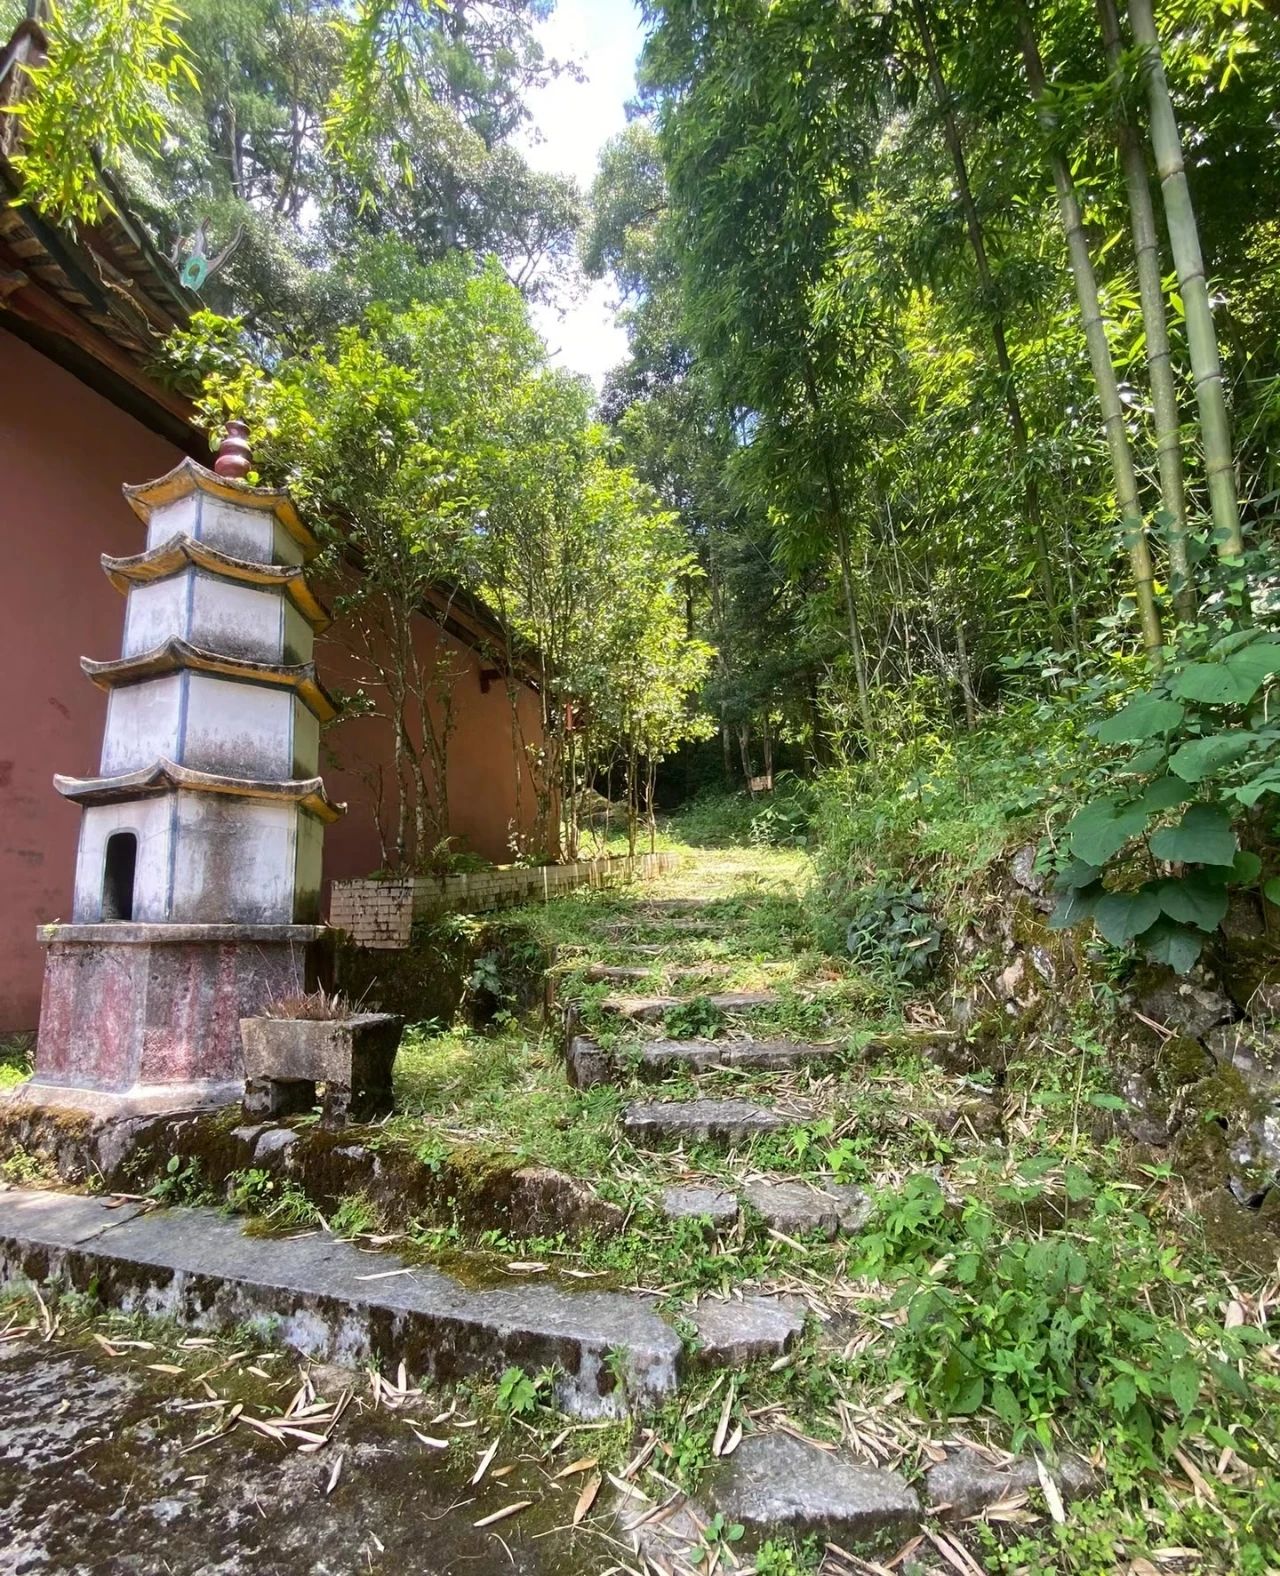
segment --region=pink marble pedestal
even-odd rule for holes
[[[22,1103],[89,1109],[102,1115],[146,1114],[230,1103],[242,1097],[243,1065],[239,1019],[258,1014],[269,1001],[307,990],[314,982],[313,958],[324,927],[304,925],[172,924],[101,923],[49,926],[39,932],[48,949],[34,1076],[13,1094]]]

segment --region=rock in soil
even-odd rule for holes
[[[811,1536],[849,1548],[866,1546],[897,1547],[920,1528],[921,1511],[918,1496],[897,1472],[859,1465],[842,1452],[826,1452],[787,1434],[778,1433],[749,1437],[711,1476],[707,1485],[708,1501],[729,1523],[741,1523],[746,1531],[742,1546],[749,1551],[768,1538],[789,1534],[801,1540]]]
[[[831,1180],[813,1186],[799,1182],[760,1181],[744,1187],[744,1198],[771,1227],[789,1236],[818,1232],[831,1241],[839,1234],[856,1232],[864,1226],[874,1211],[874,1204],[868,1196],[855,1187]]]
[[[930,1510],[954,1519],[972,1517],[1009,1498],[1039,1488],[1040,1480],[1036,1461],[1030,1457],[1018,1457],[996,1465],[975,1448],[952,1449],[946,1460],[928,1469],[925,1480]],[[1048,1470],[1065,1503],[1085,1497],[1096,1491],[1098,1485],[1093,1469],[1080,1457],[1068,1456]]]

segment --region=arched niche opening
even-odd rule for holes
[[[134,902],[134,889],[137,853],[137,837],[134,832],[122,831],[111,834],[107,840],[105,853],[101,916],[103,922],[127,922],[133,920]]]

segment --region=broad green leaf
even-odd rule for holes
[[[1114,945],[1123,946],[1150,927],[1161,914],[1161,897],[1156,889],[1145,886],[1134,891],[1106,893],[1097,903],[1094,910],[1094,919],[1098,929],[1105,938]]]
[[[1224,665],[1235,680],[1248,691],[1246,698],[1250,700],[1267,679],[1280,672],[1280,645],[1264,642],[1256,642],[1226,657]]]
[[[1236,838],[1227,814],[1220,806],[1200,803],[1188,807],[1177,826],[1164,828],[1154,834],[1150,841],[1151,853],[1160,860],[1217,865],[1232,865],[1237,848]]]
[[[1280,877],[1272,877],[1265,882],[1262,889],[1264,897],[1272,904],[1280,906]]]
[[[965,1416],[975,1414],[982,1407],[985,1390],[985,1381],[981,1374],[969,1378],[958,1390],[951,1402],[949,1409],[952,1414]]]
[[[1175,694],[1184,699],[1211,705],[1243,704],[1250,698],[1256,686],[1251,686],[1229,670],[1225,662],[1191,663],[1173,678],[1172,687]]]
[[[1142,950],[1154,961],[1166,964],[1179,974],[1186,974],[1194,965],[1203,947],[1203,940],[1200,934],[1168,919],[1160,919],[1141,939]]]
[[[1195,795],[1184,780],[1174,775],[1167,775],[1151,781],[1144,791],[1139,802],[1148,812],[1153,812],[1168,809],[1187,801]]]
[[[1208,1366],[1215,1380],[1225,1388],[1241,1398],[1247,1398],[1250,1393],[1248,1385],[1234,1366],[1211,1354],[1208,1358]]]
[[[1057,876],[1054,884],[1056,890],[1063,892],[1081,888],[1092,884],[1099,879],[1101,872],[1099,868],[1084,861],[1076,859]]]
[[[1201,1375],[1198,1363],[1192,1357],[1183,1357],[1174,1363],[1169,1373],[1168,1380],[1170,1394],[1184,1421],[1188,1418],[1195,1406],[1201,1388]]]
[[[1255,805],[1267,793],[1280,793],[1280,772],[1273,769],[1264,772],[1250,781],[1228,790],[1234,799],[1248,807]]]
[[[1146,824],[1147,811],[1113,795],[1090,803],[1078,811],[1068,826],[1070,848],[1077,858],[1098,866],[1104,865],[1132,837],[1138,834]]]
[[[1229,900],[1224,886],[1203,879],[1202,872],[1192,871],[1180,878],[1162,881],[1159,888],[1160,907],[1171,919],[1193,925],[1206,932],[1215,930],[1226,914]]]
[[[1197,783],[1248,753],[1254,742],[1254,735],[1247,729],[1225,732],[1186,742],[1173,752],[1169,762],[1170,770],[1186,782]]]
[[[1259,856],[1251,851],[1243,850],[1238,852],[1233,863],[1232,880],[1247,884],[1253,882],[1261,872],[1263,862]]]
[[[1110,1398],[1115,1409],[1122,1417],[1132,1409],[1138,1398],[1137,1390],[1132,1378],[1127,1375],[1120,1375],[1110,1385]]]
[[[1050,930],[1057,931],[1069,929],[1093,917],[1097,901],[1106,894],[1100,882],[1095,881],[1088,887],[1069,890],[1061,895],[1047,923]]]
[[[1010,1387],[1003,1380],[997,1379],[992,1382],[990,1402],[993,1409],[1008,1428],[1015,1428],[1022,1422],[1022,1408]]]
[[[1103,743],[1142,742],[1151,738],[1169,733],[1180,724],[1186,714],[1184,708],[1175,701],[1145,694],[1130,702],[1096,728],[1096,737]]]

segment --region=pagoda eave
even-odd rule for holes
[[[277,664],[221,655],[194,646],[177,636],[150,650],[131,657],[99,661],[85,657],[81,659],[82,670],[100,689],[109,690],[185,671],[200,673],[237,681],[293,690],[321,724],[333,721],[338,715],[338,705],[316,678],[314,663]]]
[[[224,477],[188,458],[184,458],[178,465],[161,477],[147,483],[123,486],[122,492],[136,515],[146,524],[157,508],[179,501],[197,491],[240,507],[270,513],[301,548],[305,557],[314,557],[320,550],[320,544],[301,519],[288,496],[274,489],[254,486]]]
[[[196,567],[224,580],[246,585],[271,589],[282,588],[300,614],[318,635],[332,622],[330,612],[309,588],[303,569],[291,566],[267,564],[234,557],[182,533],[143,553],[124,556],[101,555],[102,566],[115,588],[126,594],[131,585],[149,584],[171,577],[189,567]]]
[[[270,802],[294,803],[328,825],[345,813],[346,806],[330,800],[320,777],[286,780],[257,780],[203,772],[161,758],[145,769],[108,777],[84,778],[54,775],[54,787],[64,798],[83,805],[111,804],[152,797],[179,790],[219,794]]]

